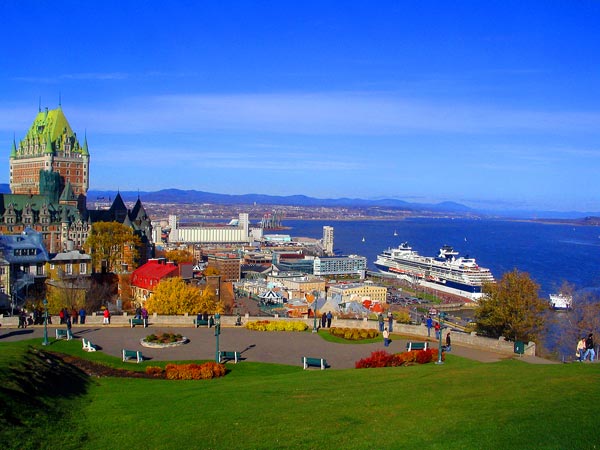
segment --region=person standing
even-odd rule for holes
[[[448,332],[446,336],[446,351],[449,352],[451,351],[451,339],[450,332]]]
[[[331,310],[330,312],[329,310],[326,317],[327,319],[327,328],[331,328],[332,316]]]
[[[109,308],[105,308],[104,312],[103,313],[103,324],[110,324],[110,313],[108,309]]]
[[[67,339],[71,339],[72,335],[72,325],[71,318],[68,316],[67,315],[66,321],[67,335]]]
[[[141,310],[141,317],[147,324],[148,316],[148,312],[146,308],[144,307],[142,307]]]
[[[431,317],[429,316],[428,315],[426,322],[427,329],[428,335],[429,338],[431,335],[431,329],[433,325],[433,321]]]
[[[389,336],[389,332],[387,328],[388,327],[386,327],[383,332],[383,336],[384,344],[385,347],[388,347],[390,342]]]
[[[382,314],[380,312],[378,315],[379,331],[382,332],[384,331],[384,319]]]
[[[81,307],[81,309],[79,311],[80,324],[85,324],[86,315],[86,311],[85,311],[84,307]]]
[[[64,324],[65,320],[65,311],[62,307],[59,312],[59,314],[60,324]]]
[[[77,310],[73,307],[71,313],[71,318],[72,324],[77,324],[78,322],[78,314]]]
[[[324,328],[326,327],[327,319],[327,315],[324,311],[321,318],[321,327]]]
[[[393,315],[391,311],[388,311],[387,317],[388,319],[388,328],[390,333],[393,332],[393,319],[394,319]]]
[[[584,356],[584,360],[587,359],[588,354],[590,357],[590,362],[593,362],[595,358],[595,354],[593,337],[593,333],[589,333],[589,334],[585,342],[586,347],[586,351]]]
[[[435,331],[435,336],[437,341],[438,340],[440,339],[441,331],[441,327],[439,322],[436,322],[434,327]]]

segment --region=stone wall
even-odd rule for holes
[[[457,345],[462,345],[509,355],[514,354],[514,343],[507,341],[503,338],[495,339],[478,336],[474,333],[468,334],[453,330],[452,335],[452,344]],[[149,316],[149,325],[164,325],[186,327],[192,327],[196,315],[186,315],[168,316],[154,314]],[[373,329],[378,329],[378,321],[362,319],[341,319],[334,317],[332,321],[332,326],[339,327]],[[427,328],[424,324],[420,325],[409,325],[394,323],[393,332],[422,339],[427,338]],[[304,321],[312,329],[314,320],[308,319],[251,317],[246,314],[242,318],[242,322],[260,320]],[[129,326],[128,320],[134,316],[124,314],[111,316],[111,326]],[[18,317],[0,317],[1,332],[3,328],[16,328],[18,324]],[[94,313],[86,317],[86,325],[102,325],[103,315]],[[236,316],[232,315],[221,316],[222,327],[235,326]],[[535,355],[536,347],[534,342],[525,343],[525,355]],[[60,325],[58,316],[52,316],[52,323],[51,327],[55,328]],[[317,323],[320,327],[320,321],[317,317]],[[430,334],[434,337],[433,328]],[[74,325],[75,329],[82,325]]]

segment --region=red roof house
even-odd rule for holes
[[[131,276],[131,285],[133,292],[134,301],[138,302],[142,302],[149,298],[161,280],[168,278],[181,276],[182,272],[187,272],[191,267],[192,263],[183,263],[179,265],[171,261],[167,261],[163,258],[151,259],[145,264],[134,270]]]

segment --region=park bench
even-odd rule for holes
[[[416,350],[427,350],[428,348],[428,342],[408,342],[406,346],[407,351]]]
[[[240,353],[235,351],[219,351],[219,363],[221,363],[225,360],[233,360],[237,365],[237,363],[240,358]]]
[[[136,318],[132,318],[128,320],[132,329],[135,325],[143,325],[143,326],[145,329],[148,325],[148,319]]]
[[[329,366],[324,358],[303,357],[302,359],[303,365],[303,369],[305,370],[309,367],[318,367],[322,370],[323,370]]]
[[[214,325],[214,319],[211,317],[209,317],[208,320],[198,319],[200,318],[193,319],[193,322],[196,327],[197,328],[201,326],[206,326],[210,328],[211,327]]]
[[[82,338],[82,343],[83,349],[84,351],[93,352],[98,350],[98,346],[94,344],[91,343],[91,341],[87,340],[84,338]]]
[[[142,362],[143,361],[143,357],[141,351],[129,350],[123,349],[122,352],[123,358],[123,362],[130,360],[134,360],[138,363]]]
[[[56,339],[63,339],[70,340],[74,337],[73,336],[70,330],[66,329],[56,329],[55,331]]]

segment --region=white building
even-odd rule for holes
[[[322,241],[325,254],[332,256],[334,255],[334,228],[331,226],[323,226],[323,239]]]
[[[247,213],[240,213],[237,225],[207,225],[187,227],[182,226],[178,223],[177,216],[173,215],[169,215],[169,224],[171,229],[169,235],[169,243],[198,243],[202,244],[213,243],[219,244],[232,243],[251,243],[253,238],[249,235],[249,218]]]
[[[367,260],[365,256],[352,255],[347,256],[331,257],[315,257],[313,265],[313,274],[317,276],[344,275],[359,274],[363,279],[367,266]]]

